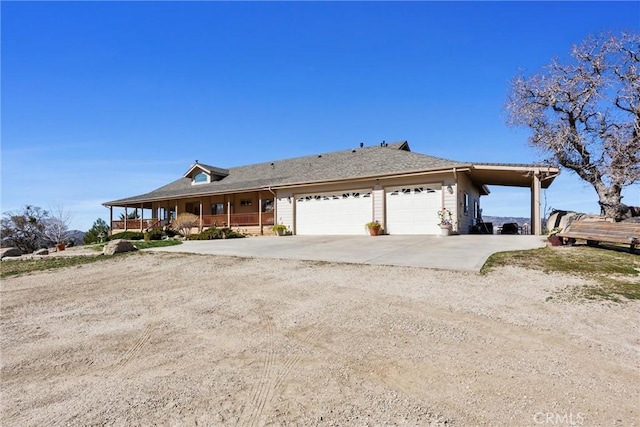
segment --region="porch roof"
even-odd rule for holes
[[[533,165],[502,165],[498,164],[484,165],[468,163],[411,152],[407,141],[399,142],[333,152],[230,168],[227,175],[216,181],[193,185],[191,179],[185,176],[146,194],[105,202],[104,206],[134,206],[155,201],[209,195],[233,193],[282,188],[316,183],[346,181],[350,180],[455,170],[466,171],[474,182],[481,187],[486,184],[530,186],[531,179],[520,179],[543,167],[550,178],[542,181],[543,188],[548,187],[559,169]]]

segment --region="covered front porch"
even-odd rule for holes
[[[120,205],[109,205],[111,234],[127,231],[142,231],[170,226],[172,221],[181,213],[190,213],[199,216],[198,230],[200,231],[214,225],[218,227],[242,228],[246,232],[250,234],[264,234],[265,228],[268,232],[275,223],[275,210],[274,195],[267,191],[256,191],[243,193],[211,195],[205,196],[143,201],[139,203],[124,203]]]

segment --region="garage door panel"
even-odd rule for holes
[[[441,204],[441,190],[439,186],[431,185],[413,185],[386,189],[386,209],[387,215],[386,226],[388,234],[439,234],[439,229],[437,212]]]
[[[364,234],[364,224],[372,219],[372,201],[371,190],[360,190],[339,192],[308,194],[296,196],[296,233],[300,235],[349,235]]]

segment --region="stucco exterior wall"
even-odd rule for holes
[[[452,232],[460,232],[460,221],[459,217],[458,204],[457,202],[458,186],[453,176],[448,176],[443,182],[441,187],[442,193],[442,207],[447,209],[451,212],[453,225]]]
[[[381,185],[377,184],[374,188],[372,192],[373,204],[373,217],[370,219],[373,221],[377,220],[381,223],[383,231],[385,228],[385,192]]]
[[[289,190],[277,190],[275,218],[274,222],[277,224],[283,224],[292,230],[294,230],[294,198],[293,193]]]
[[[471,225],[472,227],[475,223],[475,213],[474,208],[480,206],[480,193],[478,188],[472,184],[468,177],[464,174],[458,174],[458,184],[456,193],[457,197],[457,216],[459,225],[457,230],[461,234],[469,234]],[[467,205],[465,211],[465,193],[467,196]]]

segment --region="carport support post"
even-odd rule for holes
[[[542,234],[542,223],[540,211],[541,207],[540,194],[541,196],[541,182],[539,172],[540,171],[536,170],[533,175],[532,181],[531,192],[531,235],[538,235]]]
[[[124,230],[127,231],[127,227],[128,213],[128,209],[125,205],[125,209],[124,226]]]
[[[111,235],[113,234],[113,206],[109,206],[110,212],[110,228],[108,234]]]

